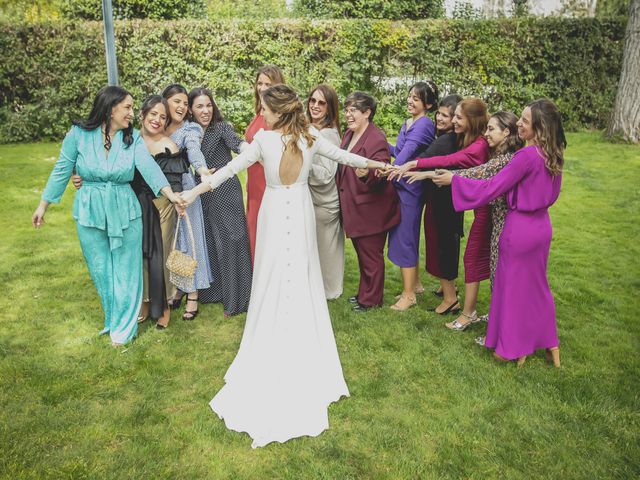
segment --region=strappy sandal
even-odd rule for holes
[[[180,290],[179,289],[174,297],[174,298],[168,301],[169,308],[173,310],[179,309],[182,303],[183,298],[188,295],[184,292]]]
[[[424,294],[425,290],[424,287],[416,288],[418,287],[414,288],[414,292],[417,296],[418,295]],[[400,300],[403,295],[402,293],[400,294],[395,295],[394,299],[397,301],[398,300]]]
[[[411,297],[411,296],[406,295],[402,294],[398,300],[399,301],[395,304],[390,306],[390,309],[396,311],[405,311],[415,306],[416,306],[417,302],[415,295]],[[403,300],[409,302],[408,306],[404,307],[398,306],[398,303]]]
[[[197,316],[199,312],[198,308],[196,306],[196,310],[194,311],[185,310],[182,317],[183,320],[188,321],[194,320]],[[197,305],[199,301],[199,298],[193,299],[188,297],[188,294],[187,297],[186,304],[188,304],[188,302],[195,302]]]
[[[452,330],[459,331],[463,331],[471,325],[479,321],[475,311],[470,315],[468,315],[463,312],[460,314],[466,319],[470,321],[464,324],[459,322],[457,319],[452,322],[444,324],[446,327]]]

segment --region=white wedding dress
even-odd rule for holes
[[[327,405],[350,393],[344,379],[326,302],[317,246],[313,205],[307,182],[313,156],[317,154],[354,167],[366,167],[366,158],[346,152],[320,137],[309,148],[304,140],[298,141],[303,154],[302,167],[296,181],[290,185],[282,185],[279,175],[279,166],[287,137],[275,131],[260,131],[246,150],[207,180],[214,188],[257,161],[262,160],[266,181],[266,188],[258,218],[255,261],[250,302],[244,331],[239,350],[224,378],[226,383],[209,404],[231,430],[248,433],[253,439],[253,448],[302,436],[317,436],[328,427]],[[319,137],[318,130],[310,129],[313,137]]]

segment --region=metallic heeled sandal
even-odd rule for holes
[[[465,324],[460,323],[457,319],[452,322],[445,324],[446,327],[452,330],[459,331],[463,331],[471,325],[479,321],[477,315],[476,310],[470,315],[468,315],[463,312],[462,311],[461,316],[465,317],[469,322]]]

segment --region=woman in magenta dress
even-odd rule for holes
[[[489,147],[484,135],[488,121],[487,105],[481,100],[476,98],[467,98],[457,105],[453,122],[455,132],[458,136],[461,149],[453,154],[426,158],[419,158],[402,166],[397,174],[403,175],[414,181],[427,179],[430,172],[407,172],[414,168],[428,169],[441,168],[469,168],[486,163],[489,157]],[[490,211],[488,206],[482,206],[474,210],[474,220],[471,227],[464,256],[465,278],[465,301],[461,317],[470,321],[477,321],[476,307],[479,287],[479,282],[489,278],[490,268]],[[457,297],[452,299],[445,298],[434,310],[438,314],[454,313],[461,309]]]
[[[398,179],[394,183],[400,202],[401,218],[400,223],[389,232],[388,249],[388,258],[402,270],[403,290],[395,305],[390,306],[392,310],[404,311],[416,305],[416,294],[425,291],[420,282],[418,273],[420,230],[424,200],[423,182],[409,184],[403,179]],[[420,151],[428,147],[435,139],[435,125],[426,114],[437,109],[438,89],[434,82],[418,82],[411,87],[407,100],[407,110],[413,116],[402,125],[395,147],[389,143],[389,152],[395,159],[394,164],[400,166],[415,158]]]
[[[449,172],[440,172],[446,182],[451,177],[454,207],[459,211],[471,209],[486,204],[506,193],[508,210],[499,244],[499,252],[485,346],[495,350],[494,355],[501,360],[518,360],[518,365],[522,365],[527,356],[539,349],[547,349],[548,358],[557,368],[560,364],[554,303],[547,277],[547,264],[552,234],[548,209],[559,197],[562,177],[563,155],[566,144],[560,114],[555,105],[547,99],[539,99],[529,104],[524,110],[518,124],[518,134],[529,145],[518,151],[507,165],[491,179],[462,178]]]
[[[252,262],[255,257],[255,252],[257,225],[258,214],[266,186],[264,173],[264,169],[261,163],[256,162],[247,169],[247,181],[246,185],[247,193],[247,209],[246,214],[249,240]],[[262,108],[260,96],[262,92],[271,86],[277,84],[284,84],[285,80],[281,71],[276,65],[265,65],[258,70],[254,86],[254,99],[255,115],[245,131],[245,138],[248,143],[252,142],[255,135],[260,129],[270,130],[261,113]]]

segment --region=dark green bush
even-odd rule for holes
[[[168,83],[178,81],[189,87],[203,85],[211,87],[224,114],[241,131],[252,117],[252,84],[256,69],[266,62],[281,65],[289,82],[304,96],[318,81],[333,84],[342,97],[356,89],[371,91],[380,101],[376,122],[389,133],[396,133],[405,117],[406,88],[417,79],[433,78],[443,91],[483,97],[493,110],[506,109],[519,113],[523,106],[536,97],[546,96],[557,101],[568,127],[604,127],[612,107],[621,65],[624,24],[622,20],[528,18],[520,20],[464,21],[445,20],[392,22],[388,21],[309,21],[305,20],[221,22],[185,20],[169,22],[140,21],[116,22],[116,30],[120,83],[131,91],[139,105],[146,95],[159,91]],[[72,119],[87,114],[95,92],[107,82],[101,23],[78,23],[13,25],[0,24],[0,143],[62,137]]]
[[[381,19],[400,20],[404,19],[417,20],[428,18],[441,18],[444,14],[444,0],[294,0],[294,9],[297,13],[314,18],[348,19],[353,18]]]
[[[163,19],[202,18],[206,16],[207,8],[204,0],[112,0],[113,15],[115,19]],[[60,8],[64,17],[70,19],[98,20],[102,21],[102,2],[97,0],[60,0]]]

